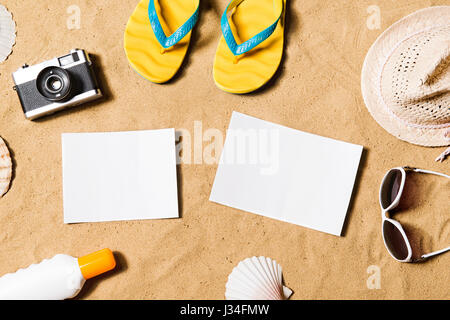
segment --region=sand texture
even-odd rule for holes
[[[360,89],[360,73],[366,53],[379,34],[398,19],[419,9],[434,5],[450,5],[448,0],[352,1],[288,0],[285,55],[276,77],[264,88],[255,93],[242,96],[225,93],[216,87],[212,75],[213,60],[221,33],[220,19],[228,0],[202,0],[200,16],[184,65],[172,81],[164,85],[153,84],[139,76],[128,64],[123,47],[123,35],[127,21],[137,4],[138,0],[68,0],[50,1],[1,0],[17,22],[17,41],[12,54],[0,67],[0,136],[8,143],[14,162],[14,172],[10,191],[0,201],[0,276],[59,253],[80,256],[105,247],[114,250],[119,264],[115,271],[88,282],[78,298],[89,299],[223,299],[227,277],[237,263],[247,257],[263,255],[277,260],[283,268],[286,285],[294,291],[293,299],[450,299],[450,253],[421,264],[400,264],[390,257],[383,244],[378,193],[380,180],[391,167],[406,165],[450,173],[450,159],[443,163],[433,162],[444,148],[425,148],[402,142],[389,134],[374,121],[365,107]],[[213,163],[194,163],[194,149],[211,144],[194,138],[195,131],[217,129],[225,134],[233,110],[300,130],[361,145],[365,148],[343,236],[337,237],[222,206],[208,201],[217,166]],[[187,130],[192,135],[191,164],[183,163],[178,168],[181,219],[77,224],[63,225],[61,133],[159,129],[174,128]],[[93,55],[102,88],[106,95],[104,101],[68,110],[35,122],[25,120],[10,74],[26,62],[30,65],[65,54],[72,48],[84,48]],[[440,249],[450,245],[449,180],[411,173],[401,210],[396,216],[409,232],[419,253]],[[376,3],[381,11],[381,29],[367,28],[368,7]],[[81,8],[81,29],[68,29],[67,22],[72,4]],[[378,266],[381,273],[380,289],[368,289],[369,266]]]

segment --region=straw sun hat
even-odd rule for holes
[[[367,54],[362,71],[362,91],[365,103],[368,109],[377,122],[390,133],[398,138],[417,145],[438,147],[450,145],[450,6],[438,6],[420,10],[398,21],[379,36]],[[436,160],[442,161],[450,152],[450,147]]]

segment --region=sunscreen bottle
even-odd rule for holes
[[[50,259],[45,259],[41,263],[32,265],[25,269],[21,269],[14,273],[6,274],[0,278],[0,300],[59,300],[71,298],[77,295],[83,286],[86,280],[113,269],[116,264],[113,254],[110,249],[104,249],[77,259],[68,255],[63,254],[59,254]]]

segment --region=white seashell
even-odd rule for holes
[[[0,63],[4,61],[11,53],[16,40],[16,26],[11,14],[4,6],[0,4]]]
[[[12,162],[9,151],[3,139],[0,136],[0,198],[8,191],[12,175]]]
[[[278,263],[270,258],[262,257],[252,257],[241,261],[233,270],[229,276],[226,288],[225,296],[227,300],[284,300],[289,298],[292,294],[292,290],[283,286],[282,269]]]

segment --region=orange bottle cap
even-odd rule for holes
[[[83,276],[86,280],[111,270],[115,268],[116,264],[114,256],[110,249],[104,249],[99,251],[86,255],[82,257],[78,258],[78,262],[81,272]]]

